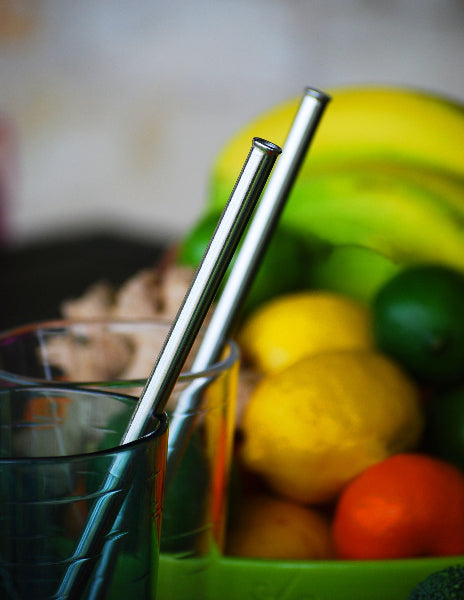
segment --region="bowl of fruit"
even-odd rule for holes
[[[241,352],[233,457],[229,483],[229,515],[223,544],[214,555],[186,558],[160,553],[161,598],[284,600],[403,600],[462,597],[464,575],[464,280],[464,104],[437,94],[401,87],[366,86],[328,90],[332,97],[250,290],[235,336]],[[98,284],[78,299],[62,303],[63,318],[173,318],[209,241],[254,136],[263,137],[283,146],[299,101],[295,97],[255,119],[225,145],[213,166],[207,203],[197,222],[155,268],[136,274],[117,291]]]
[[[330,90],[332,100],[301,170],[251,290],[236,336],[242,353],[234,458],[230,484],[228,528],[224,550],[210,565],[211,598],[284,598],[405,600],[409,597],[452,597],[443,582],[462,581],[464,560],[464,316],[464,159],[459,145],[464,133],[464,107],[460,102],[421,90],[372,86]],[[230,140],[214,164],[205,212],[176,248],[176,264],[196,268],[234,183],[234,176],[254,134],[283,144],[299,101],[292,99],[257,118]],[[443,596],[424,595],[435,586],[441,587]],[[425,593],[417,588],[426,578]]]

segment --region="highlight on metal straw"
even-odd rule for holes
[[[191,372],[202,372],[215,363],[219,358],[225,343],[240,313],[248,292],[290,193],[330,98],[326,93],[308,86],[304,91],[302,100],[282,150],[282,154],[274,169],[254,215],[206,331],[191,368]],[[190,384],[182,394],[170,419],[170,430],[168,442],[167,482],[168,486],[187,444],[195,424],[194,419],[184,419],[185,414],[195,411],[201,401],[201,392],[206,382],[202,379],[197,379]]]
[[[271,170],[281,150],[278,146],[260,138],[254,138],[251,149],[201,263],[146,384],[120,444],[136,440],[141,436],[152,415],[164,411],[168,399],[212,302],[269,176]],[[89,552],[101,554],[107,563],[98,565],[99,574],[106,573],[106,577],[100,577],[93,582],[101,587],[91,592],[93,598],[103,597],[105,585],[109,583],[112,560],[110,554],[118,548],[112,548],[110,552],[105,552],[105,534],[110,532],[124,501],[111,495],[98,501],[90,512],[74,551],[75,559]],[[92,573],[87,561],[75,560],[68,568],[57,591],[56,598],[80,600]],[[131,476],[130,463],[124,453],[114,461],[103,485],[106,490]]]

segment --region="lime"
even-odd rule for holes
[[[423,441],[423,450],[427,453],[436,456],[454,464],[464,470],[464,388],[459,388],[435,395],[428,401],[425,412],[426,423]]]
[[[392,356],[420,381],[444,384],[451,383],[462,378],[464,374],[464,274],[444,266],[431,264],[408,267],[388,281],[377,293],[372,303],[374,336],[380,349]]]
[[[309,242],[304,241],[300,235],[278,226],[272,237],[249,292],[245,305],[244,312],[248,313],[267,300],[280,294],[303,288],[305,283],[303,274],[309,259]],[[212,236],[220,216],[216,214],[209,214],[201,219],[181,242],[178,255],[178,263],[197,268]],[[234,262],[234,258],[229,268],[229,272]]]
[[[309,287],[316,289],[322,289],[340,293],[360,301],[369,303],[379,288],[395,274],[399,271],[400,265],[395,263],[390,259],[370,248],[347,244],[345,245],[335,245],[309,267],[308,278]]]
[[[197,268],[200,263],[207,246],[216,227],[220,218],[220,214],[206,214],[197,222],[181,241],[179,245],[177,259],[179,263]]]

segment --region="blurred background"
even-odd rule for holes
[[[103,279],[117,286],[145,267],[158,263],[165,251],[199,219],[208,193],[209,174],[216,156],[232,135],[260,113],[290,98],[300,98],[305,85],[329,91],[336,86],[387,83],[417,87],[464,100],[464,3],[460,0],[202,0],[194,3],[188,0],[137,0],[118,2],[111,0],[0,0],[0,330],[30,321],[59,316],[62,299],[78,297],[91,285]]]
[[[138,240],[173,239],[180,235],[198,218],[204,204],[212,161],[231,135],[259,113],[288,98],[300,95],[306,84],[325,89],[346,84],[389,83],[416,86],[464,100],[464,3],[459,0],[284,0],[169,0],[134,0],[130,2],[49,0],[0,0],[0,89],[2,190],[1,205],[4,234],[9,246],[20,247],[47,237],[103,230],[133,236]]]

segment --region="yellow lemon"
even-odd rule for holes
[[[275,371],[285,367],[308,355],[334,350],[371,348],[373,346],[371,328],[370,311],[365,305],[336,293],[320,291],[305,291],[280,296],[261,306],[245,321],[238,335],[238,340],[245,359],[258,370],[265,373]]]
[[[252,393],[243,416],[242,428],[244,436],[240,456],[245,467],[262,477],[271,488],[292,499],[306,503],[317,503],[333,500],[346,483],[369,466],[393,454],[414,448],[423,430],[423,416],[417,388],[397,365],[380,353],[362,350],[333,352],[307,357],[283,370],[264,376]]]
[[[297,560],[326,559],[334,556],[330,524],[328,519],[318,511],[281,498],[277,498],[265,493],[259,493],[244,498],[232,520],[227,537],[226,554],[234,556],[277,559],[293,559]]]

